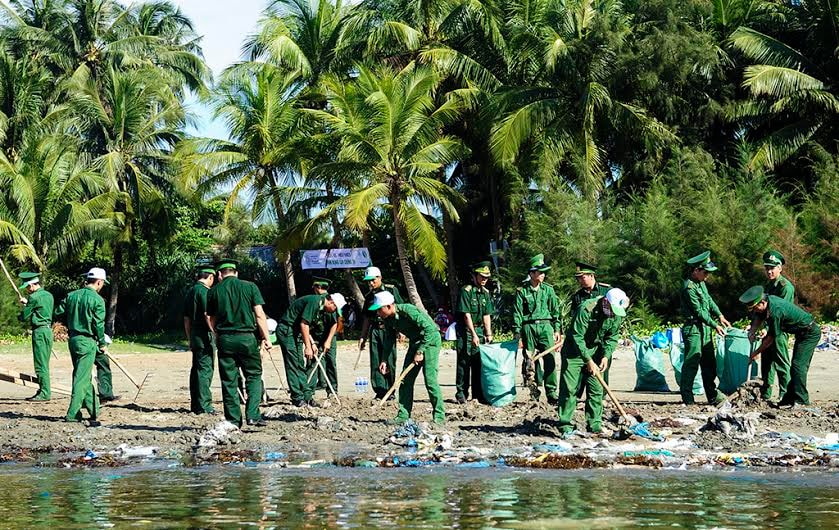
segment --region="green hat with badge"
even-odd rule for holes
[[[530,259],[530,264],[529,271],[532,272],[533,271],[546,272],[552,268],[546,265],[545,260],[543,254],[537,254]]]
[[[229,258],[223,258],[216,262],[215,269],[219,271],[226,269],[231,269],[238,270],[238,266],[239,264],[238,260],[233,259]]]
[[[576,261],[575,277],[584,275],[585,274],[592,274],[592,275],[596,274],[596,267],[593,265],[578,261],[577,263]]]
[[[473,269],[473,273],[487,278],[491,277],[490,261],[481,261],[474,264]]]
[[[752,308],[764,299],[765,295],[765,289],[761,286],[757,285],[750,288],[746,291],[739,297],[739,301],[744,304],[750,309]]]
[[[331,280],[318,276],[312,276],[313,280],[312,283],[313,287],[319,287],[324,289],[328,289],[331,284]]]
[[[785,260],[782,254],[775,250],[771,250],[764,253],[762,257],[763,261],[763,265],[769,267],[773,267],[780,266],[785,264]]]
[[[695,268],[701,268],[709,272],[713,272],[719,269],[717,267],[711,260],[710,257],[710,251],[706,251],[702,253],[691,258],[687,260],[687,263]]]
[[[22,272],[17,275],[23,283],[17,289],[23,289],[28,286],[33,284],[40,283],[40,274],[36,272]]]
[[[196,273],[201,273],[216,274],[216,268],[212,264],[204,262],[198,262],[195,266]]]

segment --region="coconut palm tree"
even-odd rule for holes
[[[446,265],[446,256],[432,215],[444,210],[454,219],[459,219],[456,207],[462,200],[459,194],[438,178],[445,168],[469,153],[459,140],[444,133],[443,128],[457,118],[462,110],[462,100],[453,96],[438,106],[435,97],[442,78],[431,69],[412,62],[400,71],[386,69],[375,71],[359,65],[357,80],[349,83],[333,77],[326,82],[330,111],[312,110],[307,112],[324,122],[326,129],[340,141],[341,148],[336,161],[319,164],[311,173],[315,178],[321,175],[337,175],[356,184],[346,196],[338,198],[314,217],[313,223],[335,211],[342,211],[346,225],[360,231],[367,229],[373,209],[383,208],[391,213],[399,264],[411,302],[419,307],[423,307],[410,265],[412,253],[417,254],[435,275],[442,276]]]
[[[301,113],[298,97],[301,87],[296,73],[287,73],[275,66],[263,63],[244,63],[231,68],[224,73],[214,99],[214,115],[226,123],[231,140],[193,139],[185,142],[180,153],[182,187],[194,190],[202,197],[214,195],[221,189],[232,187],[227,197],[225,216],[243,196],[253,200],[252,216],[256,219],[266,215],[273,217],[281,228],[286,219],[287,202],[284,187],[298,185],[296,178],[305,173],[308,165],[306,137],[311,130],[306,116]],[[290,253],[286,252],[282,257],[289,302],[297,297]]]

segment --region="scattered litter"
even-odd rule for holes
[[[547,444],[537,444],[532,447],[535,452],[549,452],[553,453],[558,452],[566,452],[570,451],[574,448],[570,443],[562,441],[557,442],[559,443]]]
[[[700,428],[700,431],[715,430],[723,432],[727,436],[733,438],[750,439],[754,438],[758,424],[759,413],[735,414],[731,403],[725,403],[716,413],[713,417],[708,418],[707,424]]]
[[[130,447],[126,444],[122,444],[116,448],[115,453],[123,458],[149,458],[157,455],[158,451],[158,447],[148,446],[142,446]]]
[[[280,452],[267,452],[269,453],[265,453],[264,458],[265,461],[276,461],[285,459],[288,456],[284,453]]]
[[[518,467],[548,469],[580,469],[603,468],[608,466],[608,462],[597,460],[587,455],[575,454],[568,455],[553,453],[548,453],[535,457],[509,457],[505,458],[505,464],[512,467]]]
[[[261,457],[257,451],[251,450],[232,451],[230,450],[223,450],[201,455],[197,457],[197,463],[202,464],[206,464],[219,463],[223,464],[238,463],[248,463],[261,461]]]
[[[217,445],[221,445],[236,442],[234,435],[239,433],[239,428],[231,422],[226,421],[222,421],[201,436],[198,443],[198,447],[213,447]]]

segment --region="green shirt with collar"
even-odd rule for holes
[[[299,331],[301,322],[305,322],[311,326],[317,323],[323,314],[324,300],[329,295],[325,294],[320,295],[316,294],[312,294],[297,298],[288,308],[279,321],[279,324],[287,326],[297,332]]]
[[[429,315],[412,304],[402,303],[395,304],[396,312],[392,317],[385,319],[385,325],[408,338],[410,342],[410,346],[421,352],[425,352],[431,348],[439,348],[441,344],[441,338],[439,328]]]
[[[767,282],[765,286],[765,291],[767,295],[773,295],[783,299],[788,302],[793,303],[794,301],[794,286],[791,281],[790,281],[782,275],[781,275],[774,281]]]
[[[255,306],[264,304],[264,300],[258,288],[254,283],[240,279],[234,276],[228,276],[210,290],[207,296],[207,314],[215,319],[216,331],[220,333],[247,332],[256,332],[256,316],[254,310]]]
[[[522,325],[537,320],[544,320],[550,323],[555,332],[561,332],[560,313],[558,298],[553,287],[549,284],[543,283],[537,288],[532,287],[530,280],[526,280],[517,290],[513,311],[514,329],[514,334],[520,334]]]
[[[776,338],[781,332],[788,333],[793,335],[809,331],[814,320],[813,316],[796,305],[777,296],[771,295],[767,297],[768,303],[765,320],[768,334]]]
[[[680,291],[681,313],[687,323],[698,324],[703,324],[712,327],[716,327],[717,323],[714,319],[720,316],[721,312],[717,305],[712,298],[705,283],[689,278],[684,281]]]
[[[483,317],[486,315],[494,316],[495,310],[491,293],[487,288],[471,284],[467,284],[460,289],[456,311],[458,318],[458,322],[462,322],[465,330],[465,314],[470,314],[472,319],[473,324],[476,330],[483,328]]]
[[[107,346],[104,339],[105,331],[105,318],[106,312],[104,299],[91,287],[84,287],[69,293],[59,304],[55,312],[56,317],[65,317],[69,336],[71,337],[80,335],[89,337],[95,340],[101,348]]]
[[[29,294],[27,298],[27,302],[19,316],[19,320],[29,325],[33,329],[43,326],[51,326],[54,308],[54,296],[43,288],[39,289]]]
[[[196,282],[187,293],[184,305],[183,316],[190,319],[191,323],[191,335],[200,335],[208,333],[209,329],[205,315],[207,312],[207,306],[208,296],[210,289],[204,284],[200,282]]]
[[[603,296],[584,301],[575,315],[567,332],[567,337],[562,349],[562,355],[566,357],[582,357],[585,362],[593,358],[597,359],[604,357],[611,360],[614,351],[617,345],[622,317],[614,315],[610,317],[606,316],[603,310],[602,304]]]

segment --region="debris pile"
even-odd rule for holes
[[[724,433],[727,437],[749,440],[753,439],[756,433],[760,413],[754,412],[743,414],[735,414],[733,405],[728,401],[719,408],[714,416],[708,418],[707,424],[700,428],[699,431],[715,430]]]
[[[232,423],[225,420],[221,422],[201,435],[197,445],[202,448],[214,447],[218,445],[234,444],[239,442],[238,435],[242,433],[237,426]]]

